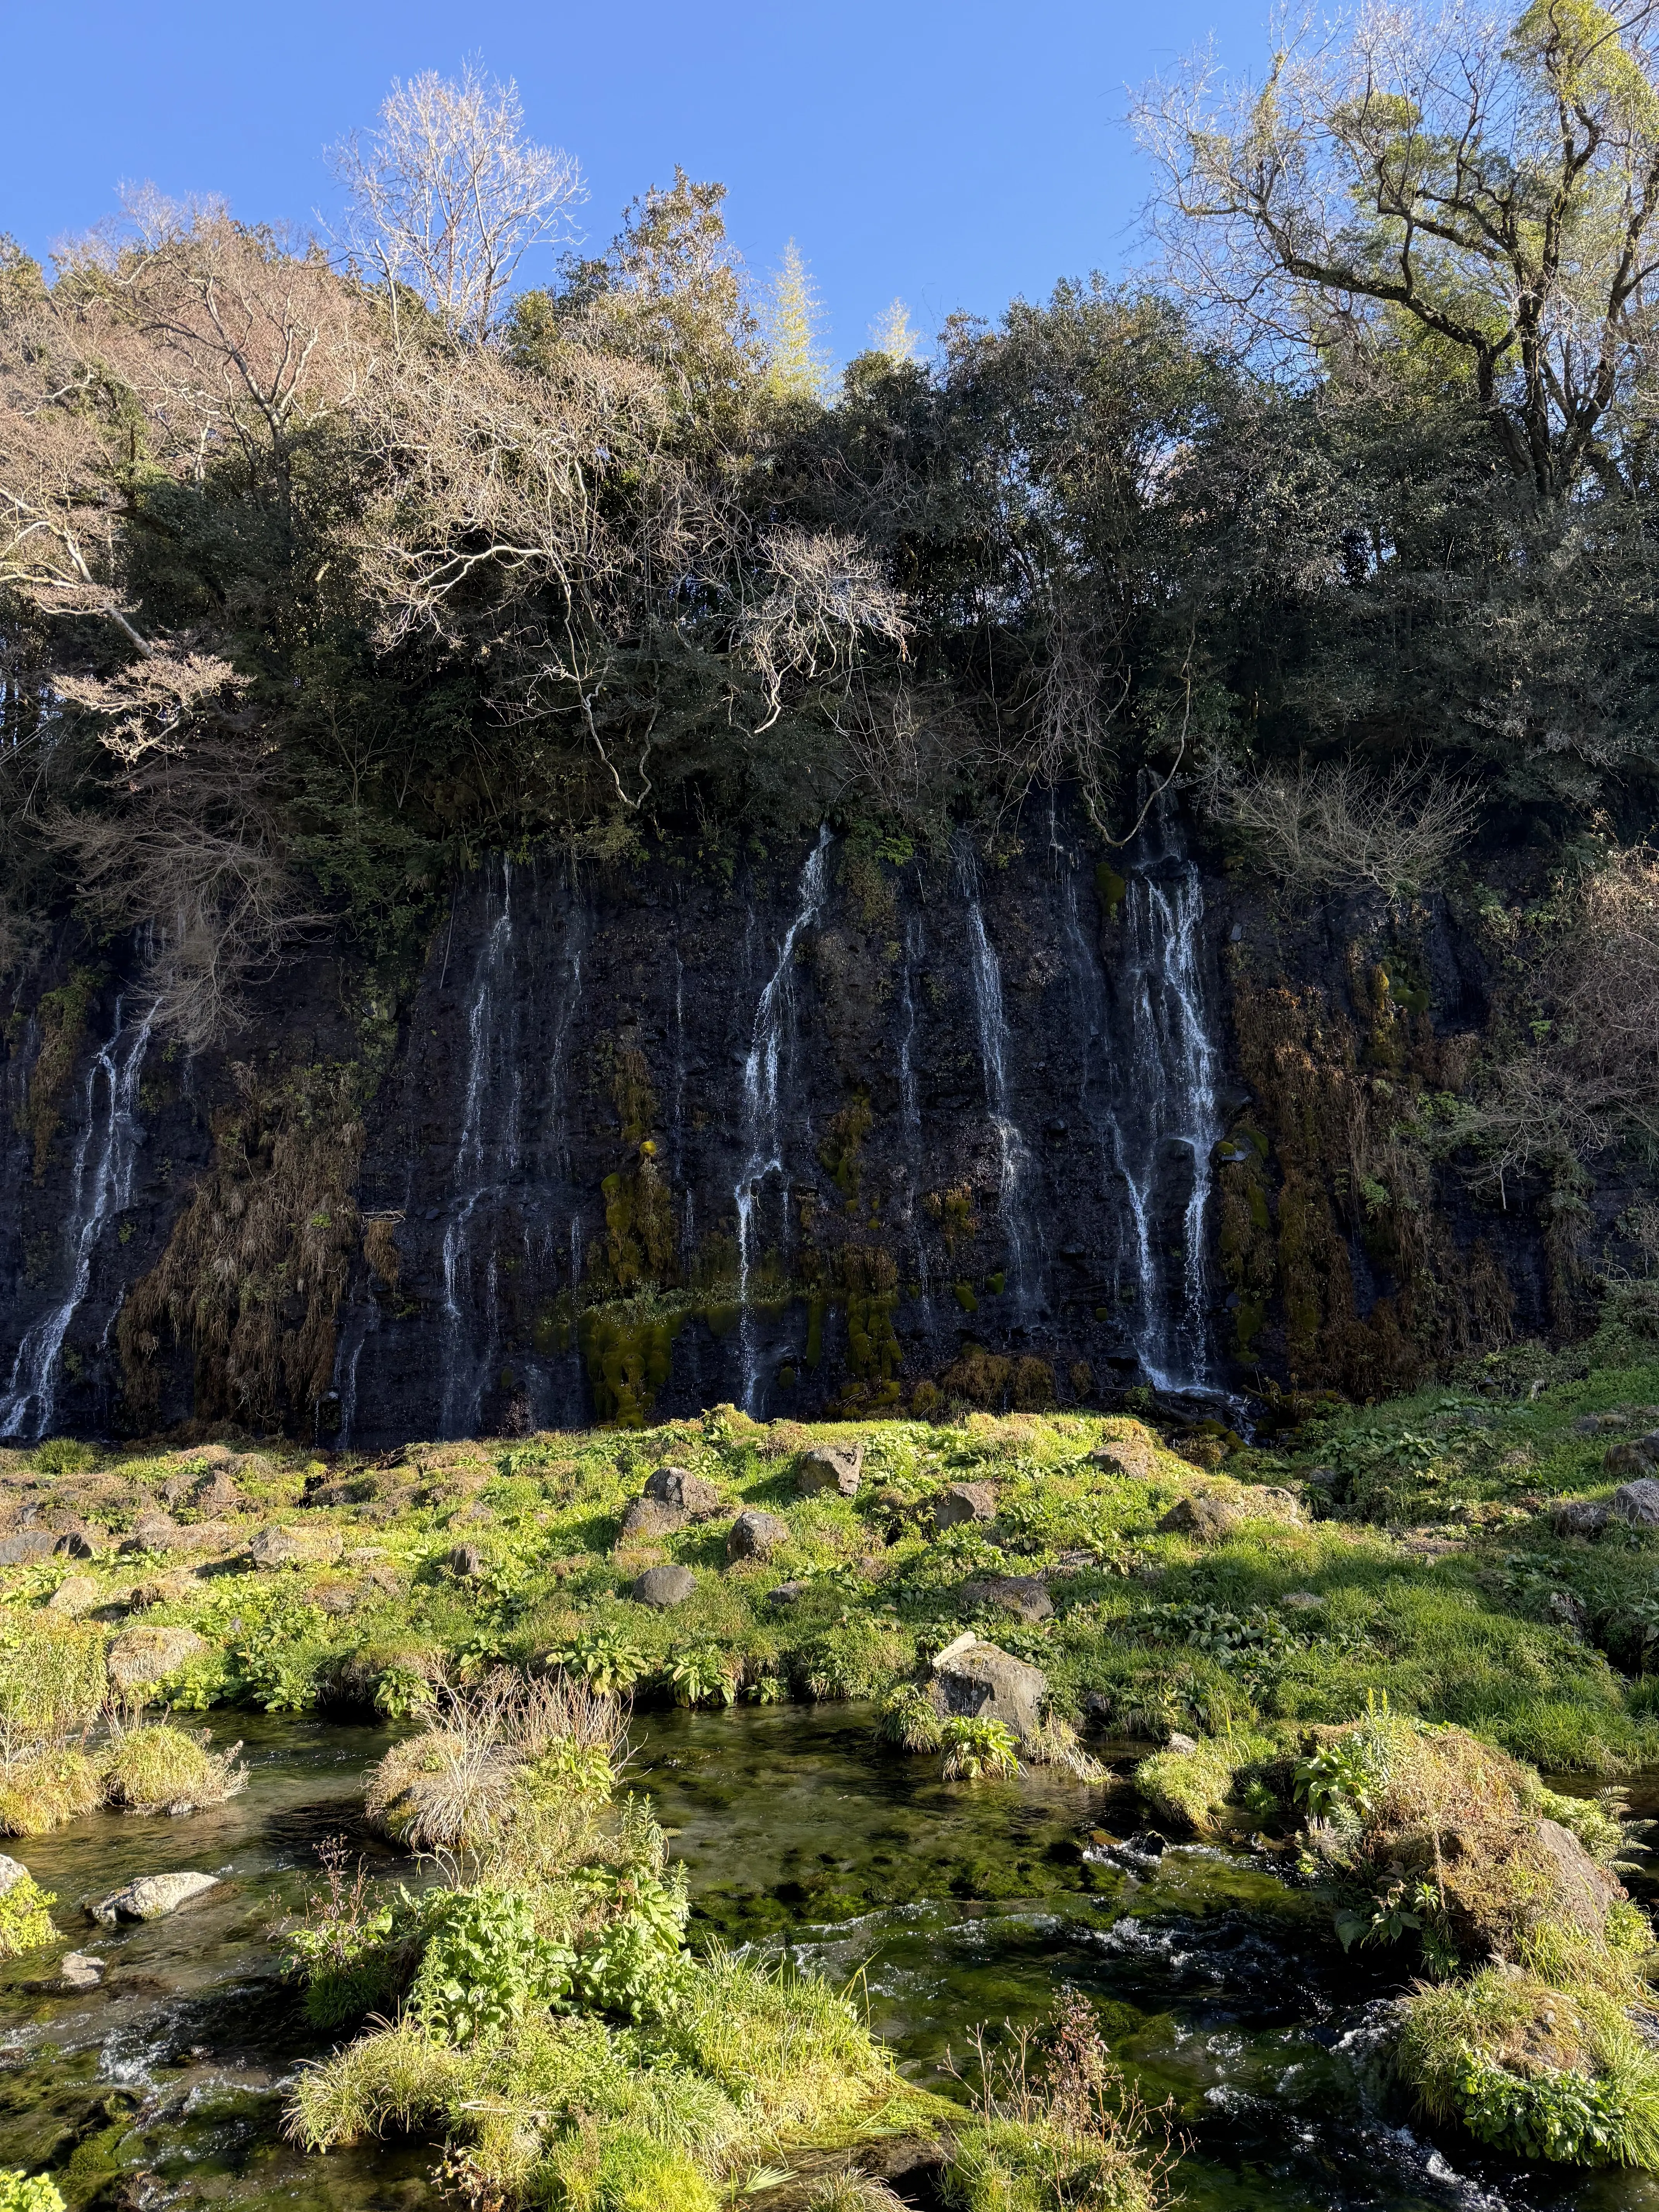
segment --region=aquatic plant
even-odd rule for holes
[[[0,2212],[64,2212],[64,2199],[57,2186],[46,2174],[30,2176],[20,2169],[0,2169]]]
[[[945,1754],[942,1771],[945,1780],[1007,1778],[1018,1774],[1018,1741],[1006,1724],[996,1719],[957,1717],[944,1720],[939,1738]]]

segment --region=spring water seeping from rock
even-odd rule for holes
[[[744,1158],[733,1194],[737,1213],[740,1345],[744,1407],[752,1413],[758,1388],[758,1347],[749,1294],[757,1224],[757,1208],[766,1182],[782,1174],[782,1131],[780,1115],[780,1071],[794,1038],[793,964],[799,939],[816,918],[827,894],[830,831],[825,824],[801,872],[795,913],[782,940],[775,966],[760,995],[743,1070],[742,1100]]]
[[[996,1149],[998,1183],[998,1216],[1005,1236],[1008,1285],[1017,1306],[1024,1308],[1028,1294],[1028,1227],[1024,1185],[1028,1159],[1023,1133],[1014,1115],[1010,1078],[1011,1040],[1003,1000],[1000,964],[988,933],[969,861],[963,858],[960,868],[966,902],[967,936],[987,1107]]]
[[[144,1134],[137,1117],[139,1079],[154,1019],[153,1007],[134,1028],[125,1024],[125,1000],[117,997],[109,1037],[98,1048],[85,1080],[83,1122],[75,1152],[65,1239],[70,1277],[64,1297],[24,1334],[15,1355],[5,1395],[0,1399],[0,1437],[35,1438],[47,1434],[52,1425],[59,1361],[69,1328],[88,1291],[94,1255],[111,1218],[130,1205],[135,1161]]]

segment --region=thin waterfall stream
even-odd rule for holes
[[[1006,1242],[1007,1273],[1017,1308],[1024,1309],[1028,1292],[1027,1242],[1024,1187],[1027,1152],[1022,1131],[1013,1115],[1009,1071],[1011,1041],[1003,1000],[1000,964],[987,931],[976,887],[966,861],[961,869],[967,901],[968,939],[987,1106],[998,1156],[998,1212]]]
[[[0,1437],[35,1438],[49,1433],[53,1421],[59,1362],[68,1330],[90,1286],[94,1257],[110,1218],[130,1205],[135,1161],[145,1138],[137,1114],[140,1077],[155,1017],[152,1007],[134,1030],[125,1027],[125,1000],[116,997],[110,1034],[96,1051],[84,1082],[84,1119],[75,1152],[65,1240],[71,1262],[69,1286],[61,1301],[26,1332],[18,1347],[4,1397],[0,1399]]]
[[[793,1042],[794,1018],[793,972],[799,940],[815,919],[827,895],[830,830],[825,824],[801,872],[796,912],[781,942],[775,966],[759,998],[743,1072],[744,1162],[733,1194],[737,1211],[740,1346],[744,1409],[752,1412],[759,1382],[758,1352],[749,1292],[758,1200],[766,1180],[782,1174],[782,1136],[779,1112],[780,1068],[787,1049]]]

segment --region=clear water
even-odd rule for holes
[[[650,1791],[693,1884],[695,1941],[758,1943],[858,1987],[909,2073],[941,2085],[972,2024],[1040,2017],[1060,1982],[1076,1983],[1099,2004],[1115,2048],[1154,2102],[1168,2099],[1188,2148],[1178,2178],[1184,2203],[1202,2212],[1659,2212],[1659,2181],[1641,2176],[1565,2177],[1435,2150],[1393,2106],[1369,2057],[1389,1985],[1376,1963],[1343,1956],[1316,1902],[1250,1858],[1186,1846],[1155,1856],[1124,1848],[1145,1817],[1130,1790],[1038,1774],[1011,1784],[945,1785],[933,1762],[876,1750],[861,1709],[786,1707],[641,1717],[630,1782]],[[245,1732],[251,1785],[228,1805],[178,1821],[99,1815],[15,1851],[58,1896],[65,1943],[106,1962],[101,1990],[62,1997],[31,1987],[54,1970],[51,1952],[0,1968],[0,2164],[53,2169],[72,2204],[134,2212],[178,2203],[417,2212],[428,2200],[428,2148],[395,2142],[307,2159],[282,2138],[286,2081],[323,2047],[279,1981],[267,1929],[314,1881],[316,1845],[342,1832],[388,1873],[410,1870],[357,1827],[362,1774],[390,1739],[380,1731],[320,1720],[215,1719],[218,1736]],[[141,1872],[185,1868],[220,1875],[222,1887],[167,1921],[106,1931],[78,1917],[79,1905]]]

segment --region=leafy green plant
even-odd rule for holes
[[[617,1628],[599,1626],[584,1631],[568,1648],[551,1655],[556,1663],[585,1680],[592,1689],[603,1695],[616,1695],[630,1690],[647,1673],[648,1663],[642,1651]]]
[[[425,1900],[426,1946],[410,1990],[410,2008],[432,2035],[457,2046],[494,2039],[531,2009],[550,2007],[570,1992],[575,1963],[574,1954],[538,1935],[533,1900],[523,1893],[483,1887],[437,1893]]]
[[[55,2184],[46,2175],[29,2176],[20,2169],[0,2169],[0,2212],[64,2212],[64,2199]]]
[[[678,1703],[691,1707],[712,1705],[730,1705],[735,1694],[735,1669],[730,1657],[712,1642],[703,1642],[684,1648],[672,1656],[668,1672]]]
[[[397,1723],[405,1721],[428,1709],[434,1702],[434,1687],[427,1676],[416,1668],[394,1662],[382,1669],[375,1679],[374,1708],[386,1718]]]
[[[15,1957],[52,1943],[57,1933],[48,1909],[58,1901],[56,1894],[40,1887],[30,1875],[24,1874],[0,1894],[0,1960]]]
[[[944,1722],[939,1740],[945,1753],[943,1767],[944,1778],[948,1780],[1012,1777],[1018,1773],[1018,1741],[1006,1724],[994,1719],[956,1717]]]
[[[1356,1734],[1319,1747],[1297,1764],[1294,1772],[1295,1797],[1316,1818],[1361,1820],[1373,1805],[1378,1779],[1374,1753],[1364,1739]]]
[[[665,2016],[676,2008],[683,1994],[689,1962],[684,1948],[684,1932],[690,1903],[683,1883],[665,1883],[650,1872],[592,1869],[582,1879],[588,1899],[607,1916],[579,1942],[573,1983],[579,1999],[588,2008],[636,2024]]]
[[[1460,2118],[1480,2140],[1523,2158],[1590,2164],[1607,2162],[1615,2154],[1621,2130],[1620,2101],[1613,2083],[1577,2072],[1546,2068],[1523,2077],[1476,2053],[1469,2053],[1456,2088]]]

